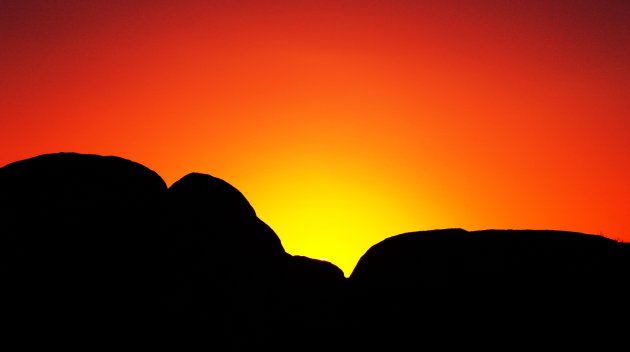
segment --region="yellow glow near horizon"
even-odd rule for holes
[[[310,156],[302,161],[292,160],[282,170],[284,174],[258,178],[265,186],[252,187],[252,192],[245,194],[256,210],[259,217],[273,228],[280,238],[285,249],[290,254],[307,256],[313,258],[323,258],[339,267],[349,276],[360,257],[373,245],[379,242],[384,238],[405,231],[415,229],[413,215],[404,209],[403,199],[395,194],[395,186],[378,180],[381,176],[362,167],[356,162],[345,160],[339,156],[323,155]]]
[[[202,172],[224,179],[245,194],[261,219],[275,229],[288,253],[316,258],[324,257],[350,274],[357,260],[372,245],[402,232],[449,227],[468,229],[507,228],[555,229],[604,234],[630,242],[630,99],[629,95],[630,67],[626,2],[568,2],[520,1],[516,6],[489,1],[460,2],[390,1],[189,1],[177,2],[125,2],[51,1],[42,7],[39,1],[0,1],[0,62],[0,165],[40,154],[64,151],[122,156],[154,169],[169,185],[190,172]]]

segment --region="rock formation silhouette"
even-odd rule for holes
[[[373,290],[384,288],[408,292],[426,293],[450,290],[464,290],[469,293],[498,294],[508,294],[515,291],[531,290],[533,294],[540,293],[546,295],[550,292],[571,291],[593,294],[592,290],[615,290],[625,283],[618,279],[627,269],[627,247],[605,237],[558,231],[492,230],[468,232],[461,229],[447,229],[404,234],[387,239],[372,247],[360,260],[350,279],[357,284]]]
[[[41,335],[67,342],[79,339],[121,341],[132,337],[137,341],[153,341],[157,347],[168,341],[195,341],[213,348],[238,350],[273,344],[279,347],[293,341],[326,320],[312,316],[334,316],[339,307],[330,303],[339,298],[345,280],[341,271],[332,264],[286,254],[274,231],[257,217],[254,210],[241,193],[223,180],[197,173],[188,174],[168,188],[156,173],[141,165],[121,158],[71,153],[59,153],[39,156],[7,165],[0,169],[0,235],[3,290],[3,318],[15,331],[31,335]]]
[[[494,230],[470,232],[456,229],[400,234],[376,244],[363,256],[348,280],[334,264],[286,253],[277,234],[259,218],[251,205],[239,191],[221,179],[198,173],[188,174],[168,188],[159,175],[142,165],[118,157],[59,152],[21,160],[0,168],[0,271],[2,283],[2,319],[8,334],[23,344],[56,341],[62,345],[100,342],[116,346],[202,348],[221,350],[370,350],[381,348],[392,350],[426,347],[431,342],[447,347],[466,338],[469,344],[488,345],[497,333],[514,340],[538,342],[567,328],[571,336],[599,330],[614,331],[613,319],[627,319],[627,310],[621,303],[629,296],[630,245],[598,236],[567,232]],[[459,338],[442,339],[445,334]]]
[[[159,300],[155,295],[155,288],[161,274],[159,248],[161,206],[165,199],[167,186],[156,173],[139,164],[121,158],[64,153],[40,156],[10,164],[0,169],[0,210],[2,271],[9,308],[28,323],[34,315],[42,323],[60,326],[67,322],[93,320],[93,316],[108,321],[124,315],[130,324],[136,319],[144,320],[154,309]]]
[[[302,331],[312,330],[314,321],[321,323],[323,319],[314,319],[312,315],[323,314],[334,315],[338,308],[331,304],[332,297],[337,297],[344,283],[343,272],[332,264],[287,254],[273,230],[257,217],[253,208],[239,191],[224,181],[208,175],[192,173],[175,182],[168,190],[167,220],[169,237],[172,242],[169,268],[177,284],[172,286],[172,295],[167,301],[177,304],[170,311],[179,313],[181,320],[194,322],[193,329],[201,326],[219,332],[215,338],[225,347],[248,349],[262,345],[279,347],[291,341],[297,341]]]
[[[459,338],[467,338],[469,347],[474,345],[499,348],[504,339],[534,346],[553,341],[574,340],[576,336],[596,336],[596,332],[607,335],[621,327],[614,322],[626,319],[628,310],[619,304],[630,291],[630,250],[629,245],[598,236],[571,232],[532,230],[490,230],[469,232],[461,229],[446,229],[403,234],[386,239],[370,248],[360,260],[349,279],[357,298],[352,302],[357,336],[367,334],[384,338],[377,342],[390,347],[392,339],[402,345],[418,345],[417,330],[423,330],[424,342],[440,343],[444,347],[458,347],[461,340],[444,338],[443,331],[456,332]],[[492,337],[498,335],[503,337],[498,340]]]

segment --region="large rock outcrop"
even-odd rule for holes
[[[445,347],[457,347],[464,339],[469,347],[498,346],[505,340],[537,345],[551,341],[558,342],[576,335],[589,336],[599,333],[614,331],[618,321],[625,319],[628,310],[618,304],[629,294],[630,253],[628,245],[599,236],[557,231],[507,230],[466,231],[459,229],[446,229],[403,234],[389,238],[373,246],[361,259],[349,279],[355,299],[350,303],[355,336],[362,335],[378,336],[373,343],[415,346],[438,343]],[[458,338],[445,338],[447,332],[454,334]],[[417,338],[421,331],[423,339]]]
[[[390,289],[424,293],[462,290],[470,294],[477,292],[488,294],[492,292],[499,294],[525,291],[544,294],[566,290],[583,292],[593,289],[612,289],[625,283],[619,275],[627,270],[627,246],[601,236],[558,231],[490,230],[469,232],[461,229],[449,229],[402,234],[385,240],[369,249],[359,262],[351,276],[353,282],[376,289],[386,287]]]
[[[160,271],[160,226],[157,222],[166,193],[166,185],[156,173],[141,165],[121,158],[69,153],[60,153],[40,156],[6,165],[0,169],[0,236],[4,293],[9,307],[20,317],[37,321],[49,319],[57,324],[67,321],[82,321],[105,322],[124,314],[129,317],[127,321],[144,318],[156,309],[159,300],[156,294]]]
[[[346,278],[333,264],[287,255],[274,231],[257,217],[255,211],[242,194],[226,182],[209,175],[194,173],[187,175],[168,188],[156,173],[141,165],[121,158],[71,153],[46,154],[0,167],[0,270],[3,287],[3,321],[17,332],[65,342],[82,340],[120,342],[130,337],[154,346],[176,341],[179,349],[185,341],[223,350],[257,348],[265,345],[280,348],[318,328],[322,335],[317,341],[325,341],[331,326],[317,315],[333,317],[342,302],[339,298]]]
[[[570,232],[491,230],[470,232],[458,229],[428,231],[397,235],[373,246],[361,259],[348,280],[334,264],[286,253],[276,233],[262,221],[242,193],[223,180],[199,173],[188,174],[168,188],[162,179],[148,168],[123,158],[60,152],[24,160],[0,167],[0,265],[2,324],[11,328],[4,334],[22,343],[37,342],[68,344],[130,344],[142,348],[238,350],[401,350],[426,348],[438,344],[443,348],[459,348],[464,341],[468,348],[506,347],[501,341],[507,340],[537,348],[551,340],[558,342],[605,333],[626,336],[619,330],[629,313],[623,303],[630,293],[630,245],[598,236]]]
[[[168,229],[174,248],[172,260],[178,290],[174,292],[175,311],[181,314],[182,319],[213,330],[222,331],[217,338],[229,338],[220,343],[243,349],[272,346],[276,349],[291,345],[291,341],[298,342],[317,329],[321,331],[319,341],[327,341],[327,336],[338,331],[335,324],[341,319],[333,319],[341,305],[341,292],[345,279],[340,269],[329,263],[287,254],[284,250],[278,237],[270,227],[257,217],[253,208],[239,191],[223,180],[204,174],[192,173],[175,182],[168,190]]]

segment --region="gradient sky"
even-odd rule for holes
[[[278,233],[288,253],[328,259],[349,275],[360,256],[372,245],[397,233],[427,229],[458,227],[470,230],[496,228],[572,230],[630,241],[630,1],[342,1],[93,1],[71,0],[58,1],[0,0],[0,165],[44,153],[70,151],[121,156],[139,162],[158,172],[169,185],[190,171],[205,172],[224,179],[242,191],[263,219]]]

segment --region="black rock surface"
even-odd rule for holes
[[[156,173],[141,165],[121,158],[69,153],[60,153],[40,156],[10,164],[0,169],[0,215],[2,270],[6,285],[3,291],[10,299],[10,308],[25,318],[32,314],[42,319],[50,319],[60,324],[64,321],[82,321],[93,318],[109,320],[121,314],[128,315],[130,320],[143,318],[159,303],[154,291],[160,274],[160,225],[158,221],[166,193],[166,185]]]
[[[617,331],[621,326],[616,323],[627,318],[628,308],[619,304],[630,292],[630,249],[626,243],[620,243],[604,237],[571,232],[532,230],[490,230],[469,232],[461,229],[446,229],[403,234],[386,239],[370,248],[360,260],[349,279],[355,297],[352,303],[354,334],[376,336],[378,343],[387,346],[394,344],[418,347],[428,343],[438,343],[447,348],[456,348],[464,339],[470,347],[498,347],[504,339],[538,346],[549,341],[572,340],[575,336],[592,337]],[[445,333],[454,333],[458,338],[445,337]],[[421,331],[424,339],[417,339]]]
[[[272,229],[257,217],[255,211],[240,192],[223,180],[205,174],[191,173],[168,188],[156,173],[141,165],[121,158],[71,153],[41,155],[0,167],[0,246],[3,295],[3,321],[14,329],[15,336],[41,336],[33,341],[102,341],[114,344],[130,340],[144,345],[159,346],[175,341],[176,347],[185,342],[223,350],[256,348],[262,346],[288,347],[301,334],[318,324],[320,320],[300,313],[334,316],[340,304],[339,293],[346,278],[333,264],[288,255]]]
[[[122,158],[70,153],[46,154],[0,167],[0,258],[2,325],[8,327],[4,334],[25,347],[32,345],[87,347],[101,345],[172,349],[341,351],[354,350],[417,350],[437,345],[443,348],[508,348],[527,345],[535,349],[548,342],[581,341],[604,334],[623,337],[629,310],[624,303],[630,295],[630,245],[599,236],[568,232],[527,230],[491,230],[470,232],[459,229],[425,231],[394,236],[374,245],[361,259],[348,280],[334,264],[286,253],[278,236],[258,216],[245,197],[227,182],[209,175],[190,173],[168,188],[159,175],[144,166]],[[497,336],[512,341],[507,346]]]

